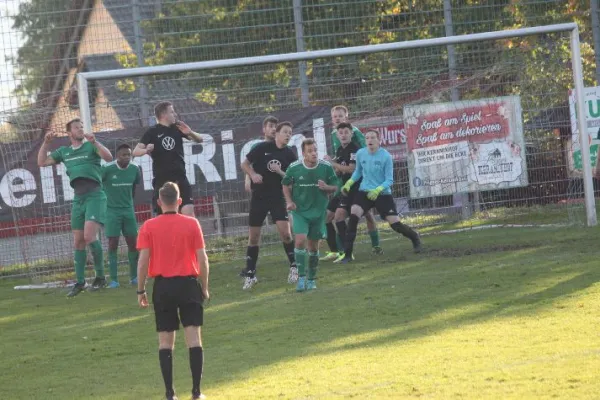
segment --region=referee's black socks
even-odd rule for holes
[[[290,265],[294,264],[295,262],[294,242],[293,240],[288,243],[283,242],[283,244],[284,250],[288,258]]]
[[[173,368],[172,349],[159,349],[159,360],[161,371],[163,378],[166,392],[166,396],[169,397],[174,395],[173,382]]]
[[[201,382],[203,367],[203,347],[193,347],[189,349],[189,357],[190,367],[192,375],[192,384],[193,382],[192,390],[192,394],[196,396],[200,396],[201,392],[200,386]]]

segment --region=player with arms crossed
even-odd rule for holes
[[[325,223],[328,201],[328,194],[338,190],[338,179],[332,166],[327,161],[319,160],[315,139],[305,139],[302,143],[302,150],[303,160],[290,165],[282,181],[283,191],[286,201],[286,209],[292,212],[295,237],[295,258],[298,271],[298,280],[296,290],[299,292],[316,289],[316,279],[319,256],[319,241],[325,236]],[[306,275],[307,257],[308,259],[308,277]]]
[[[288,283],[295,283],[297,279],[297,270],[294,258],[294,244],[292,240],[288,215],[282,191],[281,181],[289,165],[298,159],[295,154],[288,146],[292,133],[293,125],[289,122],[283,122],[276,126],[275,142],[262,142],[254,147],[247,155],[241,166],[242,170],[249,175],[252,181],[252,194],[250,202],[249,223],[249,235],[246,262],[246,267],[242,271],[241,275],[245,277],[243,289],[250,289],[257,283],[256,270],[262,225],[269,212],[277,227],[286,254],[290,265],[288,277]]]
[[[327,261],[341,262],[345,255],[343,249],[344,238],[339,228],[341,227],[342,232],[346,231],[346,222],[334,218],[335,212],[330,210],[335,204],[330,204],[330,209],[327,215],[327,241],[330,251],[320,260]],[[338,105],[331,108],[331,116],[333,124],[337,127],[332,132],[331,141],[333,150],[333,154],[337,157],[341,144],[338,133],[340,123],[348,123],[348,108],[342,105]],[[383,254],[383,250],[380,246],[379,233],[373,214],[368,209],[365,215],[368,232],[372,246],[372,252],[375,254]],[[365,147],[365,139],[362,133],[358,128],[351,126],[350,140],[351,148],[355,147],[359,149]],[[336,167],[337,161],[325,155],[324,159],[331,162],[338,175],[340,170]],[[334,223],[338,229],[336,236],[336,231],[333,225]]]
[[[39,167],[49,166],[63,162],[74,193],[71,215],[71,226],[74,238],[74,263],[77,282],[68,294],[68,297],[73,297],[80,293],[86,288],[85,269],[87,257],[85,248],[88,244],[92,252],[96,276],[92,284],[93,291],[106,286],[104,271],[103,249],[98,237],[101,226],[105,223],[107,197],[102,189],[101,166],[101,159],[108,162],[112,161],[112,154],[107,148],[97,141],[93,133],[84,133],[84,127],[80,119],[74,119],[66,124],[66,128],[71,145],[60,147],[47,156],[49,143],[57,136],[53,131],[46,134],[45,139],[38,153],[37,162]]]
[[[154,190],[153,197],[153,203],[156,214],[160,214],[161,210],[157,205],[158,191],[163,184],[168,181],[177,183],[180,191],[182,200],[181,213],[190,216],[194,217],[194,206],[191,187],[186,175],[183,141],[184,137],[197,143],[202,143],[202,136],[194,131],[186,124],[178,119],[172,103],[168,102],[160,102],[155,107],[155,116],[158,122],[155,126],[147,130],[133,151],[133,156],[138,157],[149,154],[152,159],[153,180],[152,182]]]
[[[275,139],[276,128],[279,121],[276,117],[272,116],[267,116],[263,121],[262,127],[263,137],[263,142],[273,142]],[[250,176],[247,174],[245,174],[245,188],[246,192],[251,193],[252,191],[252,182]],[[259,143],[255,143],[250,150],[254,149]]]
[[[366,139],[367,147],[359,150],[356,155],[356,168],[351,177],[342,187],[342,193],[350,193],[352,187],[358,180],[362,178],[359,189],[354,198],[354,204],[352,205],[345,245],[345,257],[341,263],[347,263],[352,261],[351,256],[356,235],[358,222],[364,211],[375,207],[382,218],[386,220],[392,229],[410,239],[413,245],[413,249],[418,254],[421,250],[421,243],[419,234],[408,226],[401,223],[397,214],[395,203],[391,191],[391,186],[393,182],[393,162],[390,153],[386,150],[380,147],[379,131],[371,130],[366,133]]]
[[[137,284],[137,269],[138,253],[136,246],[138,227],[135,215],[134,200],[136,185],[141,183],[141,174],[139,168],[131,163],[132,149],[128,144],[121,144],[116,151],[116,161],[104,165],[102,169],[102,179],[104,190],[107,196],[107,214],[105,228],[105,234],[108,239],[108,254],[110,281],[107,288],[116,288],[120,286],[118,280],[118,246],[121,232],[124,236],[128,249],[129,275],[131,284]]]

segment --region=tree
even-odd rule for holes
[[[65,16],[69,11],[72,0],[32,0],[20,3],[18,14],[14,16],[13,27],[23,35],[24,43],[18,50],[16,57],[9,57],[8,61],[16,64],[15,77],[18,84],[14,92],[22,106],[32,103],[41,89],[43,81],[48,74],[48,66],[61,61],[54,56],[55,49],[70,28],[69,21]]]

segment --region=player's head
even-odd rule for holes
[[[69,136],[73,141],[82,142],[84,138],[84,129],[82,121],[78,117],[66,123],[66,130]]]
[[[267,116],[263,121],[263,133],[265,140],[267,140],[271,141],[275,140],[275,136],[277,125],[279,121],[276,117],[272,116]]]
[[[156,119],[161,125],[169,126],[175,124],[177,121],[177,114],[176,114],[172,103],[167,101],[162,101],[155,105],[154,111]]]
[[[380,135],[379,131],[375,130],[370,130],[365,133],[365,139],[366,145],[370,152],[371,151],[375,151],[379,149],[380,145]]]
[[[279,148],[280,147],[287,146],[291,138],[293,127],[292,122],[285,121],[278,124],[276,128],[275,140]]]
[[[116,152],[117,162],[121,167],[125,167],[126,166],[130,163],[132,156],[132,150],[130,145],[126,144],[122,144],[117,147],[117,148]]]
[[[350,123],[346,122],[341,122],[343,123],[338,124],[336,130],[337,128],[337,136],[342,146],[344,146],[344,147],[351,142],[353,130],[352,131],[352,126]]]
[[[341,123],[343,122],[347,122],[348,114],[348,108],[342,105],[337,105],[331,108],[331,118],[334,126],[336,126]]]
[[[318,159],[318,155],[316,141],[312,138],[304,139],[301,145],[303,157],[305,164],[313,165],[317,163]]]
[[[166,182],[159,190],[159,195],[158,204],[161,208],[163,212],[177,211],[183,200],[180,197],[180,192],[179,188],[177,184],[173,182]]]

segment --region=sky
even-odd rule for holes
[[[16,53],[22,40],[21,35],[12,28],[13,19],[10,17],[17,14],[19,4],[24,0],[0,0],[0,55],[4,55],[0,57],[0,112],[18,107],[16,103],[12,97],[11,92],[14,88],[16,84],[13,75],[14,71],[12,63],[6,61],[6,58]]]

